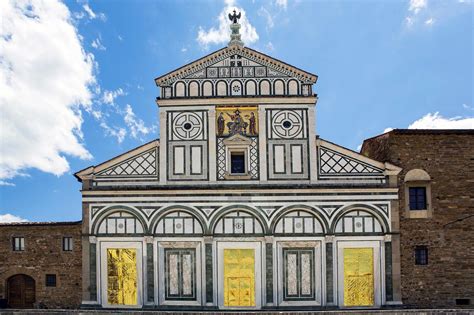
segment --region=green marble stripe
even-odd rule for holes
[[[205,265],[206,275],[206,302],[209,303],[213,303],[213,281],[212,254],[213,256],[212,244],[205,244],[205,261],[206,267]]]
[[[96,279],[97,275],[96,264],[97,266],[96,257],[96,244],[94,243],[90,243],[89,254],[90,255],[89,259],[90,277],[89,281],[90,298],[91,301],[96,301],[97,299],[97,284],[96,286],[97,281]]]
[[[271,243],[267,243],[266,246],[266,299],[267,303],[273,303],[273,244]]]
[[[147,244],[147,301],[150,302],[154,302],[154,275],[153,254],[153,244]]]
[[[393,297],[392,268],[392,246],[391,242],[385,242],[385,279],[386,301],[393,301]]]
[[[333,281],[333,244],[331,243],[326,243],[326,287],[327,303],[332,303],[334,302]]]

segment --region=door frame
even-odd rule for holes
[[[98,290],[98,302],[105,308],[141,308],[143,305],[143,277],[142,273],[144,269],[143,262],[143,243],[139,241],[100,241],[100,251],[98,251],[100,265],[98,278],[98,286],[101,290]],[[109,304],[107,297],[107,289],[108,285],[107,276],[107,248],[134,249],[138,250],[137,251],[137,305],[123,305]]]
[[[26,285],[25,278],[27,277],[32,279],[33,281],[33,291],[34,295],[33,300],[31,307],[33,307],[36,302],[36,281],[32,276],[22,273],[17,273],[19,274],[14,274],[10,276],[6,279],[6,293],[7,307],[10,307],[10,297],[11,287],[10,282],[13,278],[18,276],[22,276],[23,286],[22,291],[21,293],[23,298],[22,302],[25,302],[26,296],[25,297],[26,291]],[[22,308],[27,308],[31,306],[24,305],[27,303],[23,303],[23,305],[19,307]]]
[[[336,269],[336,278],[335,285],[337,285],[337,305],[341,308],[347,308],[356,309],[360,308],[364,309],[371,308],[378,308],[384,303],[385,287],[384,252],[383,240],[369,240],[337,239],[335,243],[337,250],[336,260],[335,263],[337,267]],[[374,306],[344,306],[344,258],[343,254],[345,248],[373,248],[374,286]]]
[[[262,298],[265,297],[262,284],[264,280],[264,275],[262,274],[262,270],[264,253],[262,253],[262,248],[264,248],[261,241],[246,241],[240,240],[238,241],[215,241],[216,250],[217,254],[214,258],[214,264],[216,272],[215,277],[216,275],[217,304],[220,309],[224,309],[245,310],[249,309],[251,310],[260,309],[262,305]],[[251,307],[232,307],[224,306],[224,287],[223,283],[224,279],[224,266],[223,262],[224,254],[224,249],[255,249],[255,286],[254,290],[255,294],[255,306]]]

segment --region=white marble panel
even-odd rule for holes
[[[174,147],[174,173],[177,174],[184,174],[185,170],[184,165],[184,160],[185,148],[183,147]]]
[[[178,262],[179,258],[178,254],[170,254],[168,257],[168,265],[169,293],[172,295],[178,295],[179,293],[179,277]]]
[[[291,145],[291,152],[292,162],[291,166],[292,170],[292,173],[301,173],[302,171],[302,146],[297,145],[293,145],[292,147]]]
[[[183,286],[182,284],[183,291],[183,295],[192,295],[192,286],[193,270],[193,266],[192,255],[190,254],[184,254],[182,257],[182,272]]]
[[[298,289],[297,291],[298,286],[297,271],[297,254],[296,254],[291,253],[287,254],[287,284],[286,282],[288,295],[297,295],[298,293]]]
[[[191,149],[191,172],[194,174],[201,174],[202,172],[202,166],[201,168],[202,162],[202,148],[197,146],[192,146]]]
[[[312,281],[311,254],[309,253],[302,253],[301,256],[301,294],[304,295],[310,295],[311,293]]]

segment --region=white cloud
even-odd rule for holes
[[[359,144],[357,147],[357,152],[361,152],[360,151],[362,147],[362,144]]]
[[[270,29],[274,27],[274,23],[273,18],[269,11],[265,8],[263,6],[257,11],[258,15],[263,17],[266,21],[266,25],[267,29]]]
[[[462,104],[463,108],[469,110],[474,110],[474,107],[472,106],[470,106],[466,104]]]
[[[151,132],[152,128],[148,127],[146,127],[144,122],[140,119],[138,119],[132,109],[131,105],[127,104],[125,110],[124,120],[126,124],[130,130],[130,133],[133,138],[138,139],[140,135],[146,135]]]
[[[0,95],[0,178],[5,179],[21,174],[28,168],[35,168],[58,176],[70,170],[66,155],[88,160],[92,157],[83,144],[81,128],[82,122],[81,110],[90,108],[93,95],[91,89],[95,83],[94,70],[94,56],[84,51],[78,32],[71,21],[71,15],[67,7],[61,2],[54,0],[43,1],[37,0],[22,0],[16,1],[0,1],[0,18],[2,25],[0,32]]]
[[[100,125],[104,130],[106,135],[111,136],[116,138],[118,143],[122,143],[127,133],[125,129],[121,127],[111,127],[104,121],[106,120],[101,120]]]
[[[434,18],[430,18],[425,21],[425,25],[432,26],[435,21],[435,19]]]
[[[122,96],[126,95],[122,88],[118,88],[118,89],[113,91],[105,90],[102,96],[101,101],[106,104],[110,105],[114,105],[115,104],[115,100],[118,96]]]
[[[120,35],[117,36],[117,37],[119,41],[123,41],[123,37]]]
[[[474,118],[468,117],[460,117],[446,118],[440,115],[438,111],[433,114],[429,113],[414,122],[408,126],[408,129],[474,129]]]
[[[182,54],[183,53],[187,52],[187,48],[183,47],[181,50]]]
[[[95,13],[90,7],[87,3],[83,5],[84,12],[85,11],[90,19],[95,19],[97,18],[103,21],[106,21],[106,15],[103,13]]]
[[[287,8],[287,0],[275,0],[275,4],[280,7],[286,10]]]
[[[268,42],[265,46],[267,50],[271,52],[272,51],[274,51],[274,46],[272,42]]]
[[[422,9],[426,8],[427,4],[427,1],[425,0],[410,0],[409,7],[408,11],[415,13],[413,14],[418,14]]]
[[[8,214],[0,214],[0,223],[5,223],[22,222],[28,222],[28,220],[27,220],[15,215],[7,213]]]
[[[384,133],[390,132],[390,131],[394,130],[394,128],[388,127],[389,128],[385,128],[383,132]]]
[[[241,25],[240,34],[245,45],[251,44],[255,42],[260,38],[254,26],[252,26],[247,18],[245,10],[235,5],[235,1],[227,0],[224,7],[217,18],[219,24],[217,28],[213,27],[207,30],[203,29],[203,27],[199,27],[197,40],[200,45],[207,48],[209,44],[227,44],[230,40],[230,25],[231,23],[228,17],[228,14],[233,12],[234,8],[237,12],[241,12],[242,18],[238,21]]]
[[[105,51],[106,49],[106,48],[102,43],[100,38],[96,38],[96,39],[92,41],[91,46],[96,49]]]
[[[0,186],[17,186],[13,183],[2,180],[0,180]]]

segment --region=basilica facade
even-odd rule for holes
[[[155,308],[224,309],[313,308],[338,307],[342,308],[377,307],[400,304],[400,252],[397,175],[402,169],[387,162],[382,163],[318,137],[315,132],[316,96],[313,91],[318,76],[244,46],[240,39],[238,22],[235,16],[231,24],[232,34],[228,46],[155,79],[160,95],[157,99],[159,110],[160,138],[100,164],[79,171],[75,175],[82,183],[83,224],[82,229],[82,306],[109,308]]]

